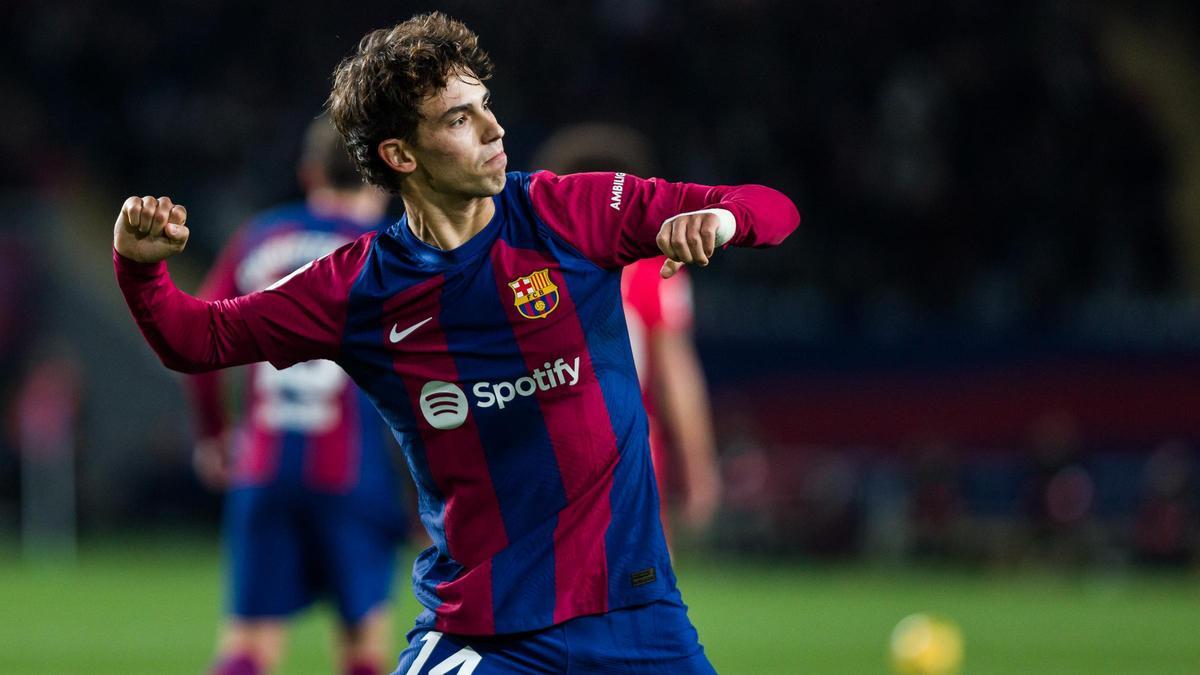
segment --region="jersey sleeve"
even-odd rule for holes
[[[171,281],[165,262],[142,264],[113,253],[117,280],[133,316],[148,343],[167,367],[182,372],[195,373],[264,360],[281,369],[302,361],[320,358],[334,359],[338,356],[350,289],[366,261],[376,233],[372,232],[320,259],[309,263],[268,289],[235,298],[207,301],[183,293]]]
[[[758,185],[716,186],[671,182],[656,178],[644,179],[621,173],[585,173],[560,176],[544,170],[531,176],[529,190],[531,203],[544,223],[591,261],[604,268],[620,267],[639,259],[660,255],[655,239],[664,221],[679,214],[710,208],[724,208],[734,215],[738,229],[729,245],[747,247],[776,246],[798,226],[801,217],[790,199],[774,189]]]

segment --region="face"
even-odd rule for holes
[[[500,126],[490,107],[490,91],[469,73],[448,76],[446,88],[425,99],[421,107],[421,120],[417,127],[415,143],[406,146],[415,161],[415,169],[408,179],[415,178],[425,183],[432,191],[450,196],[475,197],[489,197],[500,192],[504,187],[507,158],[503,150],[504,129]]]

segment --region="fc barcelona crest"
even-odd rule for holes
[[[558,306],[559,298],[559,287],[551,281],[548,268],[533,272],[527,276],[518,277],[515,281],[508,282],[514,293],[514,303],[520,314],[526,318],[533,319],[545,318]]]

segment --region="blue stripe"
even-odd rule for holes
[[[389,443],[384,433],[384,424],[369,397],[356,385],[353,389],[351,404],[358,419],[354,434],[359,446],[359,456],[357,472],[354,478],[353,490],[369,494],[395,491],[398,487],[394,466],[389,450]]]
[[[357,437],[360,441],[360,456],[353,490],[356,501],[373,513],[372,519],[378,523],[386,523],[401,539],[407,535],[408,525],[405,481],[400,480],[398,464],[393,456],[393,446],[385,431],[385,425],[367,395],[359,387],[354,387],[354,401],[359,419]]]
[[[418,488],[418,509],[421,520],[434,543],[414,563],[414,578],[422,582],[414,585],[414,593],[423,606],[435,609],[441,602],[433,592],[437,584],[454,578],[462,568],[456,561],[438,557],[437,551],[447,551],[444,525],[445,499],[433,479],[416,423],[417,408],[409,397],[403,379],[394,371],[392,353],[383,345],[382,312],[385,303],[392,297],[430,278],[431,274],[419,274],[405,268],[387,252],[389,237],[382,233],[375,241],[364,265],[350,292],[341,354],[337,361],[347,372],[382,416],[399,443]]]
[[[272,483],[290,486],[303,484],[303,474],[304,460],[308,443],[308,436],[300,432],[290,431],[281,432],[279,443],[279,455],[276,475]]]
[[[497,404],[481,409],[474,389],[478,383],[510,383],[530,373],[509,324],[490,259],[485,258],[450,279],[443,291],[439,318],[478,429],[509,545],[492,559],[492,577],[495,630],[502,633],[530,625],[531,620],[542,626],[553,623],[555,588],[553,535],[557,522],[557,513],[567,502],[553,449],[536,396],[517,396],[501,410]],[[491,392],[489,384],[478,385]]]

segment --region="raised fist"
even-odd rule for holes
[[[124,203],[117,218],[114,230],[114,247],[122,256],[143,263],[159,262],[184,250],[190,231],[186,226],[187,211],[182,205],[173,204],[169,197],[146,197],[129,197]]]

